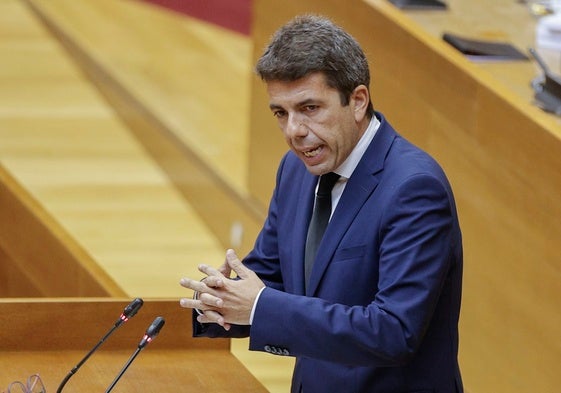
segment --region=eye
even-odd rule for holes
[[[275,110],[272,112],[274,117],[279,118],[281,118],[285,116],[286,114],[287,113],[283,110]]]
[[[303,110],[306,112],[312,112],[316,111],[319,107],[318,105],[314,105],[310,104],[303,107]]]

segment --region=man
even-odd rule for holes
[[[457,357],[462,268],[461,235],[452,192],[444,173],[433,159],[398,135],[382,114],[374,112],[369,93],[369,69],[363,51],[352,37],[328,20],[317,16],[301,16],[291,21],[277,32],[257,65],[257,71],[267,85],[272,114],[276,117],[290,149],[280,164],[267,218],[253,249],[241,263],[232,250],[227,251],[225,263],[217,269],[202,264],[199,269],[208,276],[201,281],[184,278],[180,284],[197,292],[194,299],[181,298],[181,306],[196,309],[199,314],[194,323],[195,336],[250,336],[250,349],[297,357],[291,392],[381,392],[463,392]],[[317,192],[331,197],[331,217],[315,254],[310,250],[315,226],[314,197],[319,179],[332,172],[340,175],[332,190]],[[232,271],[238,276],[228,280]]]

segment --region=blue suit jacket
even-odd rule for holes
[[[298,158],[290,152],[285,155],[278,170],[276,185],[265,224],[244,264],[256,272],[267,285],[258,302],[251,327],[238,327],[228,334],[235,336],[250,334],[250,349],[297,357],[292,392],[378,392],[382,393],[427,392],[463,392],[457,358],[462,269],[461,235],[453,195],[445,174],[433,159],[398,135],[381,114],[381,125],[374,139],[348,182],[323,238],[313,268],[309,286],[305,290],[303,265],[306,233],[313,206],[313,198],[317,177],[310,174]],[[195,334],[209,336],[225,335],[215,326],[195,324]]]

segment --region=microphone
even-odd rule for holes
[[[125,322],[134,316],[143,305],[143,300],[139,298],[136,298],[127,305],[114,325],[105,335],[87,354],[77,365],[73,367],[63,380],[57,389],[57,393],[62,392],[63,388],[69,380],[87,360],[105,341],[113,332]]]
[[[140,352],[158,335],[160,330],[164,326],[165,322],[164,318],[158,316],[147,329],[143,337],[139,343],[136,350],[123,367],[120,372],[109,387],[107,389],[105,393],[109,393],[114,387],[131,364]]]

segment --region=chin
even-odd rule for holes
[[[331,171],[331,169],[329,168],[327,168],[323,165],[313,165],[315,166],[306,165],[307,170],[312,174],[318,176],[322,175]]]

